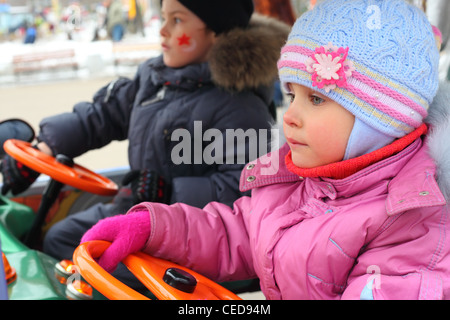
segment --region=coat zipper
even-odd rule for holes
[[[163,86],[157,93],[155,97],[151,99],[144,101],[141,105],[141,107],[145,107],[156,102],[162,101],[164,99],[167,88],[167,86]]]
[[[155,97],[145,101],[139,106],[141,107],[145,107],[157,102],[161,101],[164,99],[167,88],[167,86],[163,86],[157,93]],[[145,132],[142,136],[142,138],[141,145],[145,145],[144,142],[148,132],[149,129],[150,131],[150,129],[147,125]],[[143,164],[144,163],[140,163],[141,168]],[[141,156],[140,162],[142,162],[142,158]]]

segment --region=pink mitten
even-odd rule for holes
[[[125,215],[120,215],[107,218],[101,220],[83,235],[80,243],[96,240],[105,240],[113,243],[105,251],[99,259],[98,262],[101,267],[110,273],[114,271],[119,263],[127,256],[132,253],[139,251],[144,247],[150,235],[150,219],[148,211],[138,211]]]

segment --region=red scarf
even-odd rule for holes
[[[427,132],[427,128],[426,124],[422,124],[419,128],[407,135],[394,141],[394,142],[384,147],[367,154],[358,157],[313,168],[299,168],[292,162],[291,151],[289,151],[285,158],[285,162],[288,170],[297,175],[303,177],[324,177],[336,179],[343,179],[379,161],[387,158],[399,152],[405,148],[418,138]]]

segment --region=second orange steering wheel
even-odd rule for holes
[[[9,139],[4,144],[4,149],[11,157],[36,171],[47,175],[55,180],[79,189],[85,191],[100,195],[115,195],[118,190],[118,186],[112,181],[79,165],[75,164],[71,167],[58,162],[55,157],[50,156],[32,147],[30,143],[21,140]]]

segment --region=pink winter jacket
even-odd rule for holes
[[[288,150],[287,144],[272,155],[270,165],[267,156],[250,164],[242,171],[241,190],[252,190],[251,197],[243,197],[236,201],[233,208],[219,203],[211,203],[202,209],[180,204],[169,205],[144,203],[132,208],[130,212],[147,208],[150,214],[152,227],[145,251],[153,255],[171,260],[191,268],[217,281],[234,280],[259,277],[263,294],[270,299],[450,299],[450,238],[449,208],[436,180],[436,164],[429,154],[429,144],[418,139],[398,154],[374,164],[342,180],[302,178],[288,171],[283,160]]]

